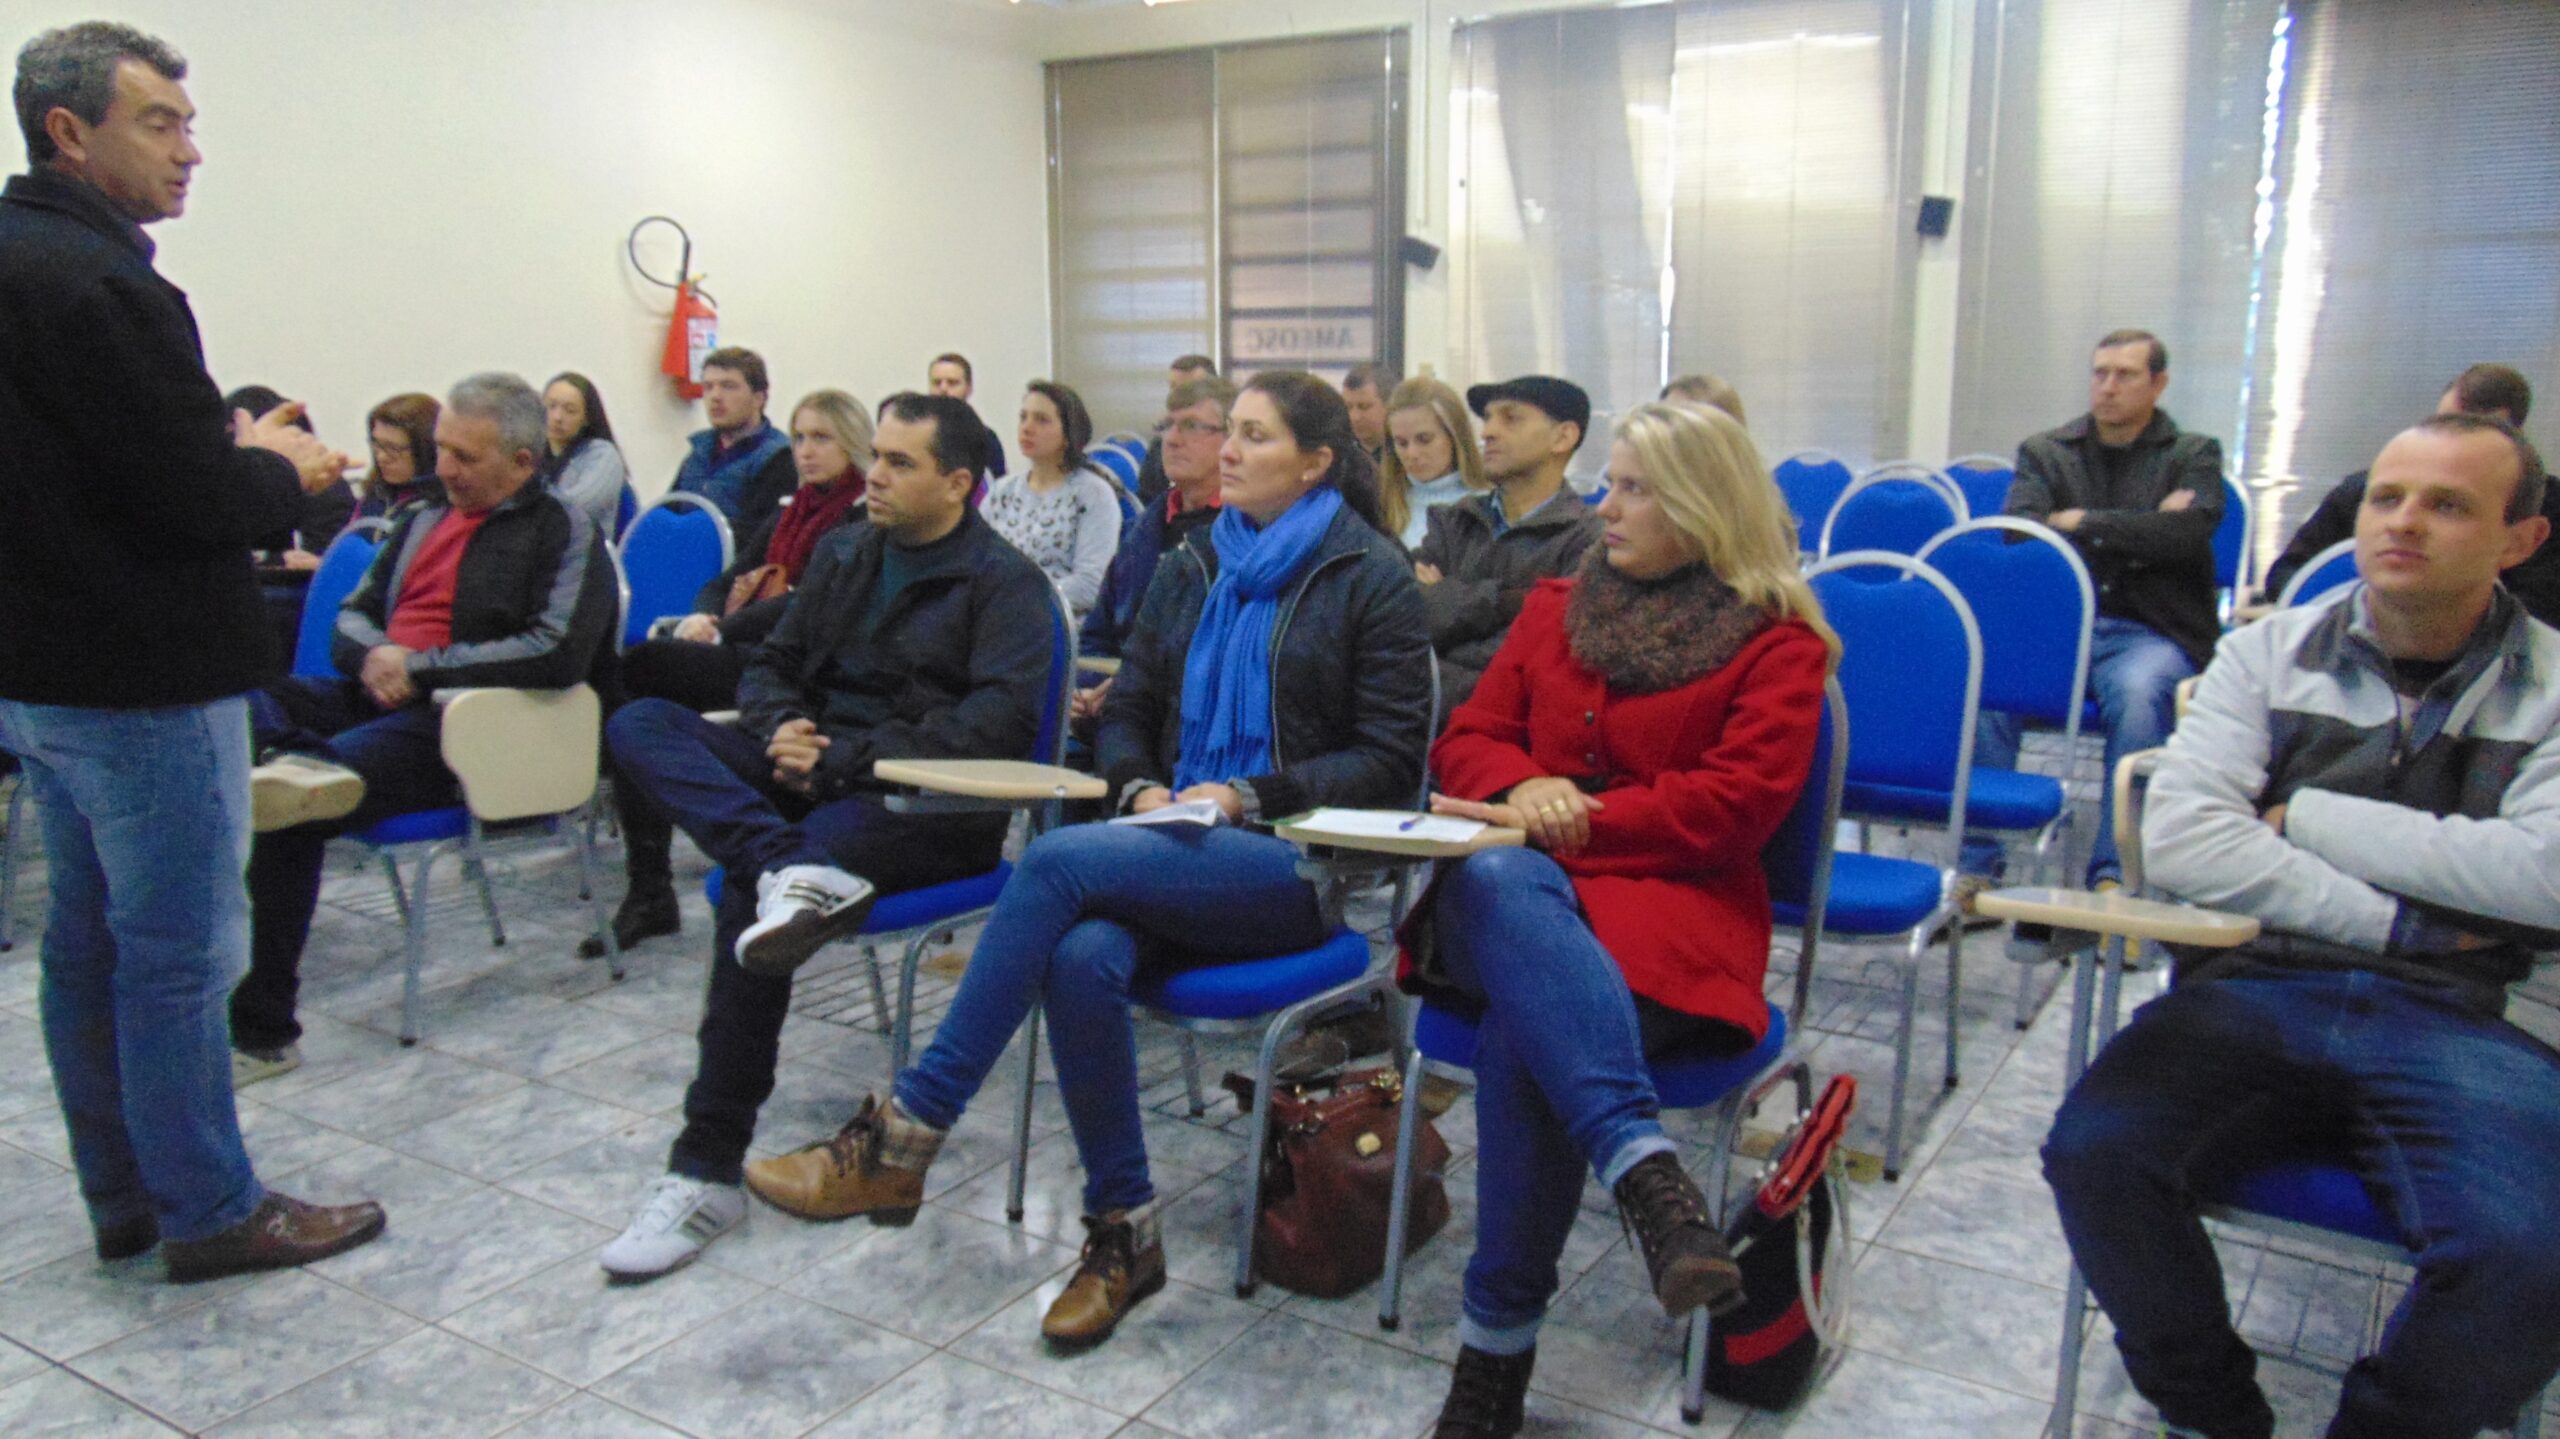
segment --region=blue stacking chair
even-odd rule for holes
[[[1143,457],[1133,458],[1127,450],[1116,445],[1103,445],[1086,452],[1088,460],[1115,479],[1122,488],[1135,492]]]
[[[1932,566],[1890,551],[1860,551],[1834,556],[1808,576],[1844,646],[1838,679],[1849,716],[1844,807],[1895,802],[1911,820],[1944,828],[1944,864],[1855,852],[1842,852],[1833,860],[1827,912],[1816,920],[1778,904],[1780,923],[1799,928],[1816,921],[1828,938],[1902,942],[1899,1013],[1884,1173],[1898,1180],[1905,1148],[1906,1102],[1916,1025],[1919,969],[1931,940],[1943,932],[1948,940],[1944,1088],[1951,1092],[1957,1083],[1963,915],[1951,896],[1958,849],[1966,823],[1982,665],[1980,632],[1964,599]]]
[[[621,641],[626,648],[647,639],[650,627],[661,618],[693,614],[697,592],[732,564],[734,543],[725,517],[711,502],[690,493],[670,493],[642,510],[627,529],[618,552],[628,597]]]
[[[1964,495],[1949,479],[1926,467],[1908,462],[1896,462],[1867,471],[1846,488],[1822,524],[1816,554],[1826,559],[1834,553],[1855,550],[1882,550],[1905,555],[1915,554],[1933,537],[1971,518]]]
[[[1797,525],[1800,551],[1810,553],[1831,512],[1855,477],[1848,464],[1823,450],[1807,450],[1781,460],[1771,472]]]
[[[377,516],[356,521],[329,546],[306,588],[291,671],[294,676],[326,680],[340,677],[331,653],[337,614],[361,581],[377,554],[389,523]]]
[[[627,483],[621,488],[618,498],[613,539],[618,544],[627,534],[638,512],[637,492]]]
[[[2359,578],[2354,540],[2350,538],[2336,543],[2320,551],[2301,567],[2288,582],[2279,600],[2280,605],[2288,607],[2310,603]]]
[[[2210,1187],[2198,1193],[2200,1212],[2230,1234],[2326,1250],[2341,1263],[2408,1263],[2412,1257],[2395,1225],[2346,1162],[2329,1162],[2312,1152],[2268,1156],[2253,1165],[2207,1176]],[[2108,917],[2091,912],[2088,926],[2104,935],[2103,956],[2082,955],[2075,985],[2075,1013],[2066,1063],[2064,1091],[2077,1082],[2091,1054],[2111,1039],[2117,1026],[2126,933],[2108,930]],[[2155,748],[2122,757],[2111,780],[2115,787],[2115,829],[2128,895],[2145,891],[2140,819],[2146,781],[2164,752]],[[2069,1271],[2056,1387],[2049,1432],[2056,1439],[2070,1439],[2075,1431],[2079,1371],[2085,1346],[2086,1282],[2075,1262]],[[2510,1433],[2517,1439],[2539,1439],[2541,1413],[2551,1391],[2548,1385],[2520,1413]],[[2191,910],[2197,918],[2230,920],[2209,911]],[[2092,964],[2103,970],[2103,983],[2091,977]]]
[[[2011,715],[2022,722],[2062,730],[2065,754],[2076,754],[2086,700],[2094,615],[2094,588],[2083,562],[2070,542],[2040,524],[2008,516],[1973,520],[1932,541],[1917,557],[1936,568],[1959,591],[1972,611],[1984,645],[1981,709]],[[2053,886],[2071,882],[2062,871],[2071,812],[2062,782],[2049,776],[1975,767],[1967,807],[1968,825],[1976,831],[2033,838],[2037,872]],[[2018,1028],[2031,1022],[2035,987],[2022,969],[2018,993]],[[1869,813],[1859,802],[1851,803],[1853,813]]]
[[[2224,510],[2211,539],[2217,588],[2225,617],[2248,582],[2250,565],[2249,551],[2253,528],[2253,508],[2246,491],[2226,477],[2222,481]]]
[[[1663,1109],[1716,1108],[1720,1114],[1701,1189],[1718,1211],[1717,1225],[1724,1227],[1731,1154],[1741,1125],[1780,1080],[1794,1080],[1799,1116],[1812,1104],[1811,1072],[1802,1045],[1813,970],[1829,892],[1845,762],[1845,708],[1837,682],[1827,682],[1816,748],[1807,782],[1761,854],[1772,902],[1808,918],[1797,958],[1790,1006],[1768,1005],[1768,1033],[1750,1052],[1730,1057],[1673,1056],[1648,1065]],[[1412,1024],[1403,1077],[1398,1148],[1389,1210],[1390,1226],[1378,1313],[1379,1327],[1392,1331],[1400,1326],[1400,1292],[1418,1133],[1421,1127],[1420,1095],[1426,1062],[1447,1069],[1471,1069],[1477,1042],[1477,1021],[1451,1005],[1425,1000],[1411,1006]],[[1681,1416],[1692,1425],[1702,1420],[1710,1317],[1703,1309],[1689,1316]],[[1809,1312],[1826,1337],[1835,1332],[1807,1294]],[[1835,1209],[1845,1234],[1846,1210]]]

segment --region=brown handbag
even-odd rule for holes
[[[724,605],[723,616],[733,615],[748,605],[787,594],[792,590],[787,573],[779,564],[762,564],[744,573],[732,583]]]
[[[1320,1098],[1301,1085],[1272,1093],[1267,1148],[1263,1157],[1262,1208],[1256,1223],[1257,1269],[1264,1278],[1289,1290],[1321,1298],[1344,1298],[1380,1276],[1384,1266],[1402,1093],[1401,1077],[1393,1068],[1376,1068],[1340,1075]],[[1451,1151],[1428,1117],[1417,1137],[1406,1249],[1409,1255],[1446,1225],[1450,1212],[1444,1177]]]

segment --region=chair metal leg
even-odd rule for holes
[[[588,850],[593,848],[597,831],[597,811],[601,802],[602,790],[600,785],[598,792],[590,796],[588,804],[582,808],[579,817],[569,822]],[[584,861],[584,851],[582,850],[579,898],[582,902],[593,900],[595,891],[592,876]]]
[[[875,944],[866,942],[862,944],[861,953],[874,1006],[874,1030],[888,1036],[894,1033],[895,1021],[888,1004],[883,974]]]
[[[1952,1092],[1959,1084],[1960,1002],[1962,953],[1964,928],[1959,914],[1949,921],[1946,930],[1948,937],[1944,1087]]]
[[[906,947],[901,958],[898,1000],[892,1019],[892,1065],[890,1080],[892,1085],[907,1066],[911,1053],[915,994],[918,972],[931,938],[930,933],[917,935]]]
[[[1026,1019],[1024,1078],[1016,1124],[1017,1143],[1009,1184],[1007,1211],[1008,1221],[1019,1224],[1024,1219],[1025,1193],[1032,1110],[1036,1092],[1040,1033],[1043,1014],[1041,1007],[1035,1005]]]
[[[2077,1386],[2085,1339],[2086,1315],[2086,1287],[2084,1279],[2075,1262],[2070,1270],[2066,1286],[2065,1327],[2062,1337],[2055,1394],[2049,1429],[2051,1439],[2072,1439],[2076,1415]]]
[[[389,849],[376,851],[388,882],[388,886],[400,923],[406,928],[411,913],[410,902],[397,861]]]
[[[1400,1326],[1400,1291],[1403,1262],[1408,1239],[1409,1215],[1419,1130],[1422,1124],[1420,1093],[1425,1059],[1417,1046],[1407,1050],[1401,1071],[1403,1080],[1399,1112],[1399,1131],[1391,1186],[1388,1237],[1380,1289],[1378,1326],[1392,1332]],[[1259,1168],[1258,1150],[1252,1162]]]
[[[625,978],[624,961],[612,923],[599,891],[593,882],[594,858],[592,851],[592,819],[583,828],[576,820],[565,823],[578,861],[582,898],[589,904],[595,932],[604,949],[611,979],[618,982]]]
[[[1197,1119],[1204,1117],[1207,1107],[1200,1071],[1200,1060],[1196,1038],[1192,1032],[1186,1029],[1178,1032],[1190,1118]],[[1258,1083],[1268,1083],[1267,1076]]]
[[[492,947],[504,947],[506,939],[495,901],[493,886],[486,866],[479,853],[476,821],[472,833],[463,843],[464,866],[476,885],[490,932]]]
[[[1702,1423],[1705,1405],[1706,1362],[1710,1322],[1708,1311],[1701,1307],[1690,1315],[1684,1359],[1681,1416],[1684,1423],[1695,1425]]]
[[[432,865],[450,848],[449,842],[429,846],[422,855],[408,889],[404,983],[400,1043],[405,1047],[415,1046],[421,1035],[421,1008],[422,978]],[[394,863],[386,850],[385,864]]]
[[[1898,1181],[1902,1165],[1906,1123],[1907,1095],[1915,1036],[1919,964],[1925,941],[1925,931],[1914,933],[1902,967],[1896,1044],[1883,1177],[1889,1182]]]

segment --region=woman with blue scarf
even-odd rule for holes
[[[1044,1006],[1061,1095],[1085,1173],[1083,1261],[1045,1316],[1042,1333],[1061,1346],[1096,1343],[1165,1279],[1160,1222],[1143,1139],[1129,993],[1141,968],[1254,960],[1319,945],[1329,932],[1291,846],[1254,825],[1319,806],[1402,807],[1415,803],[1428,739],[1431,654],[1422,599],[1399,545],[1378,521],[1374,471],[1336,391],[1302,371],[1261,374],[1236,399],[1220,460],[1221,516],[1165,556],[1147,592],[1102,716],[1095,753],[1124,815],[1142,815],[1176,802],[1213,801],[1219,824],[1082,825],[1050,832],[1028,848],[990,917],[931,1047],[829,1141],[747,1166],[747,1185],[770,1204],[803,1217],[907,1223],[922,1200],[926,1168],[1034,1005]]]

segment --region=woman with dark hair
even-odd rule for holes
[[[585,513],[610,538],[615,536],[620,501],[629,481],[628,466],[615,441],[598,391],[590,379],[576,372],[561,372],[543,390],[548,452],[543,458],[537,476],[567,503]]]
[[[441,403],[431,395],[413,392],[393,396],[378,404],[366,417],[372,466],[359,487],[356,518],[392,517],[411,504],[443,500],[443,486],[436,476],[435,428],[441,413]]]
[[[1062,1096],[1086,1177],[1083,1262],[1042,1322],[1045,1336],[1063,1345],[1096,1343],[1165,1279],[1160,1223],[1141,1125],[1129,993],[1141,966],[1215,965],[1311,948],[1328,935],[1314,887],[1298,873],[1295,849],[1257,826],[1316,806],[1407,807],[1415,801],[1429,722],[1430,650],[1421,594],[1399,545],[1376,527],[1373,474],[1338,394],[1310,375],[1261,374],[1237,398],[1220,464],[1221,515],[1163,557],[1101,717],[1096,754],[1126,817],[1199,802],[1199,823],[1085,824],[1051,831],[1030,845],[998,901],[930,1048],[830,1141],[747,1166],[747,1184],[774,1206],[802,1216],[899,1222],[920,1204],[927,1167],[1035,1004],[1045,1006]]]
[[[1123,516],[1118,485],[1087,460],[1085,448],[1093,436],[1089,413],[1075,390],[1049,380],[1034,380],[1027,389],[1020,411],[1018,441],[1029,466],[1025,473],[993,483],[982,508],[987,522],[1058,584],[1079,623],[1095,603],[1119,541]]]

